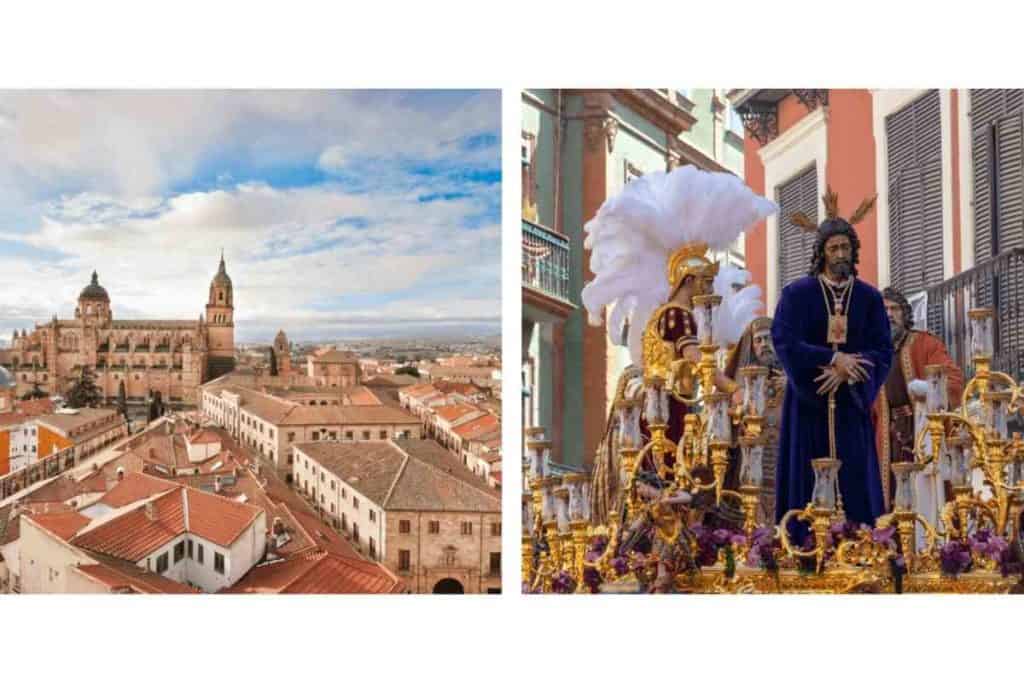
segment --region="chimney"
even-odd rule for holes
[[[215,493],[220,493],[222,488],[221,481],[221,475],[216,475],[214,479],[214,489]]]
[[[122,467],[118,467],[116,471],[116,475],[118,482],[123,481],[125,474],[124,468]]]
[[[145,509],[146,517],[149,521],[153,522],[157,522],[157,513],[154,502],[150,501],[145,504]]]

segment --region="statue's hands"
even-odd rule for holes
[[[866,381],[869,377],[867,368],[873,366],[873,362],[865,358],[859,354],[849,354],[838,352],[835,356],[832,366],[843,376],[843,379],[849,378],[855,381]]]
[[[918,400],[924,400],[927,396],[929,385],[927,381],[918,379],[915,379],[908,383],[908,390],[912,397]]]
[[[815,378],[815,382],[821,383],[817,391],[817,395],[823,395],[831,392],[839,388],[846,380],[846,379],[839,370],[832,366],[824,366],[820,375]]]

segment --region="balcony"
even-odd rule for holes
[[[576,307],[570,302],[569,286],[570,248],[568,237],[552,231],[544,227],[524,219],[522,223],[522,282],[524,290],[524,298],[544,308],[565,315]]]
[[[1024,276],[1024,248],[1017,247],[1003,252],[991,259],[926,290],[927,300],[927,329],[944,341],[951,357],[964,371],[965,376],[973,375],[973,365],[969,356],[970,327],[967,312],[973,308],[987,307],[995,310],[994,351],[991,369],[1002,371],[1019,380],[1024,372]]]

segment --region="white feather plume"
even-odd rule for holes
[[[591,251],[590,267],[596,277],[583,288],[582,299],[592,325],[600,325],[608,306],[608,331],[613,343],[621,344],[624,324],[629,323],[628,344],[634,364],[639,362],[643,329],[651,314],[669,298],[666,268],[670,254],[687,243],[705,241],[711,249],[722,249],[755,224],[777,210],[776,204],[756,194],[733,174],[704,171],[693,166],[685,166],[669,172],[652,172],[628,183],[619,194],[606,200],[593,219],[585,225],[585,247]]]
[[[714,293],[722,296],[722,302],[718,308],[713,322],[714,340],[722,348],[737,343],[749,324],[756,318],[763,305],[761,299],[762,289],[758,286],[749,284],[751,277],[750,272],[735,266],[726,264],[721,267],[714,281]],[[743,288],[737,291],[736,286]]]

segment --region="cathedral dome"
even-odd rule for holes
[[[79,297],[80,300],[91,300],[109,303],[110,299],[106,290],[98,282],[98,274],[94,271],[92,275],[91,283],[83,289]]]
[[[14,388],[16,387],[16,381],[14,377],[11,373],[1,366],[0,367],[0,390]]]

